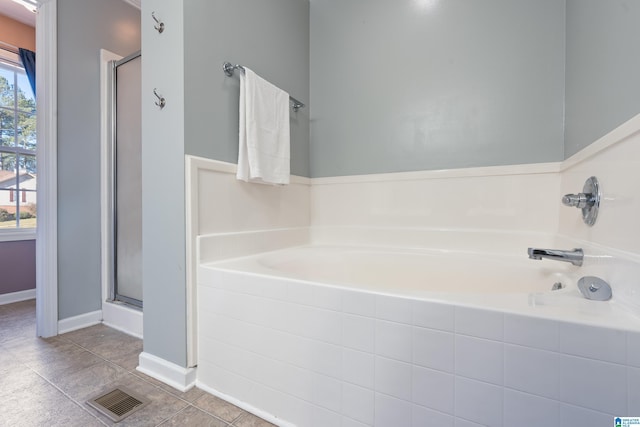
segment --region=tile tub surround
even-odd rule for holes
[[[349,226],[427,228],[440,229],[482,229],[487,230],[553,232],[557,231],[559,210],[559,163],[504,166],[432,171],[424,171],[324,178],[311,179],[311,226]]]
[[[572,425],[574,419],[585,419],[584,427],[607,425],[615,415],[631,416],[640,412],[640,362],[640,331],[607,328],[422,300],[414,300],[266,277],[256,278],[242,273],[212,269],[201,274],[199,314],[201,327],[198,384],[203,389],[229,396],[274,416],[271,420],[283,425],[315,426],[342,425],[396,426],[455,425],[467,422],[492,426],[522,425],[534,427]]]
[[[295,245],[308,239],[307,229],[310,224],[310,179],[292,175],[290,185],[282,186],[258,185],[237,180],[235,175],[238,165],[189,155],[185,155],[186,233],[187,328],[188,366],[197,366],[197,314],[196,309],[197,303],[197,269],[200,258],[199,249],[209,258],[239,256],[236,252],[231,252],[233,248],[241,252],[247,250],[254,251],[267,250],[274,244],[273,240],[256,239],[252,232],[273,230],[292,229],[287,235],[281,235],[276,245]],[[198,238],[204,235],[219,236],[214,241],[219,245],[198,247]],[[237,246],[229,246],[224,240],[228,234],[233,234],[231,243]],[[238,235],[246,231],[248,236]]]
[[[344,291],[340,298],[319,290],[301,303],[300,292],[282,281],[246,276],[230,280],[215,282],[198,277],[198,291],[215,298],[200,300],[199,325],[207,325],[200,335],[198,384],[274,414],[302,426],[336,422],[346,425],[512,425],[609,425],[614,414],[634,416],[640,413],[639,371],[640,340],[635,325],[637,317],[625,326],[519,314],[509,311],[425,301],[430,310],[411,312],[411,320],[388,317],[403,310],[377,310],[386,296]],[[635,117],[563,163],[555,164],[310,179],[311,243],[375,244],[393,246],[431,244],[447,249],[482,248],[489,240],[493,251],[514,250],[526,254],[526,246],[570,248],[583,246],[588,253],[582,272],[603,277],[614,287],[614,301],[598,306],[623,317],[640,311],[638,288],[640,249],[634,225],[640,196],[628,184],[639,181],[640,116]],[[560,195],[579,192],[585,179],[596,174],[603,185],[604,198],[598,222],[591,229],[582,224],[578,210],[560,206]],[[260,252],[246,235],[236,242],[233,229],[223,237],[236,245],[235,257]],[[326,328],[288,329],[304,322],[304,318],[326,319]],[[254,375],[256,366],[267,366],[270,373],[294,372],[296,378]],[[221,240],[207,242],[207,253],[225,259]],[[484,365],[467,358],[460,348],[483,357]],[[448,393],[429,393],[428,384],[437,384]],[[391,351],[378,343],[385,337],[394,344]],[[502,243],[487,239],[491,234],[507,236]],[[198,239],[217,239],[223,233],[214,233]],[[407,305],[403,298],[395,298],[393,306]],[[262,233],[268,227],[237,231]],[[306,244],[298,229],[296,244]],[[233,314],[225,310],[225,304],[237,308]],[[200,266],[212,259],[199,258]],[[543,299],[535,302],[542,305],[551,303]],[[592,315],[585,310],[582,321]],[[430,337],[420,342],[416,336]],[[515,234],[523,239],[509,240]]]
[[[582,247],[586,252],[586,262],[581,270],[587,275],[601,276],[614,287],[614,296],[624,295],[624,300],[635,313],[640,313],[640,270],[640,227],[635,226],[640,208],[640,194],[635,186],[640,180],[640,115],[629,120],[561,163],[524,165],[322,178],[311,179],[311,241],[357,244],[412,245],[427,241],[434,247],[441,245],[444,250],[453,245],[447,239],[454,236],[462,245],[482,249],[483,244],[492,251],[493,242],[482,238],[484,232],[495,232],[502,235],[531,233],[516,242],[520,247],[512,246],[514,253],[522,253],[529,246],[547,247],[533,234],[538,233],[553,236],[548,247],[567,249]],[[597,176],[601,184],[602,197],[598,220],[592,228],[584,225],[579,209],[562,206],[561,195],[581,192],[585,181],[589,176]],[[411,239],[410,234],[423,229],[446,231],[427,236],[420,231]],[[472,240],[460,241],[459,235]]]
[[[98,325],[47,339],[35,338],[35,301],[31,300],[0,306],[0,426],[25,427],[42,426],[81,427],[113,425],[132,426],[156,426],[267,427],[273,425],[195,387],[186,393],[179,392],[135,370],[139,354],[142,349],[142,341],[102,325]],[[152,404],[116,424],[86,405],[86,399],[117,385],[123,385],[153,399]]]
[[[582,192],[585,179],[595,175],[600,181],[602,197],[597,223],[592,227],[585,227],[578,209],[565,207],[560,209],[558,234],[640,256],[640,229],[637,225],[638,212],[640,212],[640,194],[636,186],[640,179],[640,114],[614,130],[564,162],[562,170],[561,194]]]

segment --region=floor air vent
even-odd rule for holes
[[[87,401],[87,404],[94,408],[115,422],[119,422],[128,416],[150,403],[150,400],[139,395],[123,387],[119,387]]]

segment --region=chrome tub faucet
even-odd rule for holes
[[[582,249],[576,248],[571,251],[551,249],[528,248],[528,254],[530,259],[540,260],[544,258],[558,261],[569,262],[574,265],[579,266],[583,264],[584,253]]]

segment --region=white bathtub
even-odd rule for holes
[[[216,268],[221,268],[337,286],[411,297],[428,297],[436,293],[522,293],[550,291],[555,283],[560,283],[564,286],[573,285],[576,268],[568,264],[558,263],[539,263],[528,259],[522,254],[507,255],[485,254],[464,251],[418,249],[330,246],[307,246],[287,249],[216,264]]]
[[[528,260],[525,247],[520,254],[485,254],[469,251],[333,246],[302,246],[200,265],[198,276],[198,385],[278,424],[305,426],[452,426],[467,422],[471,425],[570,426],[574,419],[589,420],[586,425],[606,425],[612,415],[640,415],[640,386],[629,379],[640,379],[640,326],[637,318],[613,302],[593,302],[580,297],[575,284],[583,270],[565,263]],[[565,287],[559,291],[550,290],[558,281]]]

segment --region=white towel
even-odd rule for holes
[[[268,184],[288,184],[290,173],[290,134],[289,111],[289,94],[260,77],[250,69],[245,67],[245,73],[240,72],[239,133],[239,150],[237,174],[237,179],[249,182],[254,182]]]

